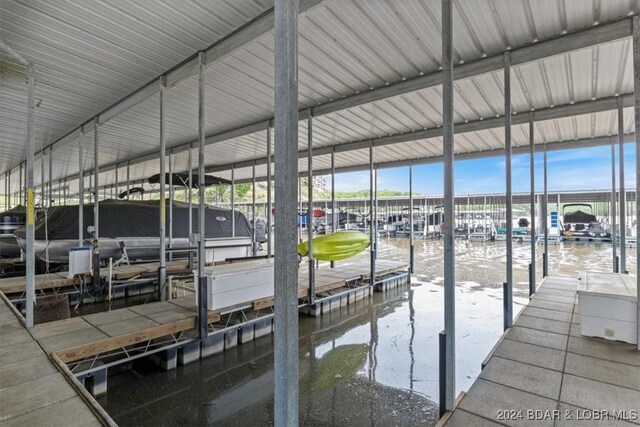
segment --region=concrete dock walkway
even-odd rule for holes
[[[530,302],[484,362],[481,374],[453,413],[445,416],[446,426],[480,426],[503,425],[567,426],[592,425],[604,426],[640,424],[640,354],[633,345],[581,336],[577,296],[577,279],[555,276],[546,278]]]
[[[97,402],[94,408],[87,400],[88,396],[80,396],[80,391],[72,386],[73,379],[68,377],[57,368],[29,333],[4,298],[0,298],[0,426],[40,426],[44,425],[67,426],[90,426],[109,425],[112,421],[97,414],[100,410]]]

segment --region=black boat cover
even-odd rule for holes
[[[173,174],[165,173],[165,181],[166,185],[189,187],[196,189],[199,188],[199,178],[198,174],[192,174],[193,185],[189,185],[189,177],[188,173],[171,173]],[[204,186],[207,187],[215,185],[230,185],[231,181],[218,177],[209,175],[204,175]],[[160,183],[161,178],[159,174],[155,174],[146,181],[151,184],[155,184]]]
[[[580,210],[578,210],[565,214],[564,213],[563,222],[566,223],[589,223],[597,221],[596,216],[585,212]]]
[[[109,238],[122,237],[157,237],[159,233],[160,210],[158,201],[104,200],[99,203],[99,237]],[[55,206],[48,209],[46,215],[39,215],[35,225],[35,240],[45,239],[45,216],[47,220],[48,240],[76,239],[78,235],[78,205],[73,206]],[[232,237],[232,210],[208,207],[205,210],[206,238]],[[188,204],[173,201],[173,238],[188,238]],[[242,212],[235,211],[235,237],[252,237],[252,229],[248,220]],[[93,204],[85,204],[83,210],[83,221],[86,227],[94,223]],[[192,209],[193,232],[198,232],[198,208],[196,204]],[[20,238],[26,238],[26,228],[20,228],[13,233]],[[84,239],[92,239],[90,235],[85,226]],[[168,219],[168,200],[166,214]],[[167,237],[169,232],[167,225]]]

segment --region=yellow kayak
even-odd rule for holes
[[[352,257],[367,248],[370,244],[370,238],[365,234],[358,231],[342,231],[317,237],[313,239],[313,258],[323,261],[337,261]],[[298,253],[302,256],[308,256],[308,242],[303,242],[298,245]]]

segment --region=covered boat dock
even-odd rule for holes
[[[212,336],[220,314],[208,310],[207,243],[205,229],[207,173],[231,183],[230,209],[236,210],[235,184],[253,183],[252,218],[256,218],[255,182],[267,182],[266,226],[269,231],[264,258],[273,258],[273,298],[260,307],[273,307],[274,359],[274,418],[276,426],[297,425],[299,401],[298,318],[301,309],[321,314],[344,304],[334,295],[323,295],[327,283],[338,288],[385,289],[409,280],[414,268],[414,236],[412,232],[406,262],[395,263],[378,257],[377,227],[369,226],[368,261],[355,267],[339,261],[317,268],[311,244],[307,267],[301,268],[297,248],[303,177],[308,187],[306,205],[312,212],[314,176],[331,175],[331,213],[339,212],[334,182],[347,172],[368,171],[368,219],[378,221],[378,170],[406,166],[410,206],[414,207],[414,169],[421,164],[443,164],[442,213],[444,312],[440,342],[440,410],[450,421],[465,424],[465,415],[501,422],[471,403],[492,394],[482,388],[500,360],[496,353],[456,412],[456,297],[455,216],[457,201],[454,161],[505,156],[504,207],[506,218],[514,218],[513,173],[529,174],[529,211],[546,220],[549,215],[548,152],[610,145],[611,166],[612,274],[627,272],[626,231],[617,236],[615,222],[628,224],[626,172],[635,175],[635,213],[639,212],[640,169],[625,172],[624,143],[635,143],[636,159],[640,159],[640,3],[636,0],[580,2],[571,1],[413,0],[404,1],[268,0],[200,3],[78,2],[58,3],[0,0],[0,168],[5,208],[26,205],[24,277],[1,285],[3,294],[19,293],[25,317],[14,333],[44,349],[51,360],[80,361],[59,351],[109,342],[105,351],[128,347],[118,339],[151,330],[152,339],[171,336],[173,348],[162,348],[165,365],[179,347],[202,355],[207,345],[219,345]],[[159,201],[157,262],[139,268],[157,278],[156,301],[146,306],[158,319],[128,308],[70,319],[70,330],[87,331],[88,340],[49,349],[40,339],[59,340],[34,322],[39,290],[78,286],[64,275],[36,275],[35,215],[63,201],[78,204],[78,246],[91,247],[93,277],[101,277],[100,240],[100,204],[135,187],[157,192]],[[172,267],[174,216],[171,202],[179,195],[199,214],[187,222],[192,254],[185,264],[200,298],[175,298],[168,292]],[[531,238],[529,293],[532,309],[557,288],[548,272],[549,227],[543,225],[542,247]],[[507,220],[505,234],[503,340],[498,349],[517,335],[526,314],[515,320],[513,298],[513,224]],[[21,422],[20,416],[40,409],[16,410],[18,402],[0,403],[0,422]],[[112,423],[81,390],[74,389],[83,402],[83,414],[99,416],[98,422]],[[559,408],[566,404],[596,409],[594,400],[565,398],[560,394],[550,405]],[[171,185],[174,172],[188,175],[188,190]],[[59,367],[70,386],[79,380],[63,362]],[[93,225],[84,222],[84,203],[93,203]],[[515,169],[513,155],[529,154],[528,165]],[[106,334],[98,325],[117,323],[125,329]],[[10,358],[2,361],[0,375],[13,376]],[[22,316],[10,302],[9,325]],[[546,280],[539,290],[535,277],[541,266]],[[561,339],[571,342],[572,319]],[[175,343],[182,332],[190,331],[188,342]],[[506,393],[505,410],[519,393]],[[171,176],[152,185],[148,176]],[[542,266],[535,262],[538,251],[544,253]],[[573,312],[572,302],[558,312]],[[164,313],[173,325],[165,330]],[[574,375],[563,370],[549,376]],[[87,374],[101,370],[92,363]],[[91,243],[84,241],[90,225]],[[640,308],[636,302],[636,332]]]

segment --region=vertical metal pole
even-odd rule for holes
[[[378,190],[377,186],[378,176],[378,170],[376,167],[374,170],[374,207],[373,205],[374,213],[373,220],[374,232],[373,236],[374,236],[373,244],[374,248],[375,257],[377,260],[377,254],[378,232]]]
[[[47,151],[49,152],[48,161],[48,202],[47,204],[50,208],[53,204],[53,192],[52,163],[53,165],[52,156],[52,150],[51,148]]]
[[[624,153],[624,120],[622,99],[619,96],[617,100],[618,106],[618,134],[619,156],[619,212],[620,218],[619,222],[620,226],[620,230],[619,234],[620,238],[620,272],[626,275],[626,226],[627,222],[626,213],[626,195],[625,180]]]
[[[548,182],[547,147],[547,143],[544,144],[543,159],[543,204],[542,202],[543,214],[541,220],[541,225],[543,226],[544,234],[544,241],[543,264],[543,277],[547,277],[549,272],[548,267],[548,197]],[[559,215],[559,211],[557,214]]]
[[[35,264],[34,241],[34,202],[35,194],[33,169],[34,157],[34,102],[35,80],[33,65],[30,61],[28,67],[28,93],[27,97],[28,107],[27,112],[28,116],[27,127],[26,173],[26,197],[27,201],[26,242],[26,324],[27,328],[33,327],[34,323],[35,287]]]
[[[409,167],[409,211],[410,219],[409,223],[410,233],[410,251],[409,255],[410,267],[410,273],[414,274],[414,225],[413,204],[414,206],[413,191],[413,164],[411,163]]]
[[[637,165],[640,165],[640,16],[633,16],[633,53],[634,75],[634,87],[635,127],[636,161],[636,192],[635,205],[636,217],[640,209],[640,167]],[[636,277],[637,295],[640,295],[640,251],[636,251]],[[637,304],[637,325],[640,325],[640,304]],[[640,327],[637,327],[637,346],[640,350]],[[640,237],[640,221],[636,220],[636,235]]]
[[[267,221],[267,257],[271,259],[272,253],[272,220],[273,216],[272,199],[272,153],[271,130],[271,124],[267,128],[267,199],[266,213]]]
[[[331,232],[335,234],[337,227],[337,223],[339,220],[339,214],[336,213],[337,208],[335,196],[335,147],[332,147],[331,156],[331,203],[332,221]],[[335,268],[335,262],[331,260],[331,268]]]
[[[529,112],[529,141],[530,163],[530,202],[531,222],[530,226],[531,232],[531,255],[530,268],[529,291],[529,296],[532,296],[536,291],[536,227],[536,214],[535,191],[535,160],[534,129],[533,113]]]
[[[192,242],[193,228],[193,208],[192,201],[193,179],[192,152],[192,144],[190,141],[188,151],[188,213],[188,243],[190,247]],[[193,252],[189,249],[188,256],[188,266],[190,270],[193,268]]]
[[[230,193],[231,201],[231,215],[232,237],[235,237],[235,169],[236,168],[232,167],[231,172],[231,189]]]
[[[41,173],[40,180],[40,204],[43,208],[46,204],[45,185],[45,180],[44,175],[45,173],[44,168],[45,160],[44,162],[45,153],[44,149],[42,149],[40,157],[40,175]]]
[[[200,341],[204,339],[208,336],[208,312],[207,314],[208,286],[207,279],[204,275],[205,253],[205,205],[204,201],[205,197],[205,174],[204,167],[205,157],[204,153],[205,141],[205,65],[206,63],[205,52],[200,51],[198,56],[199,62],[199,72],[198,85],[199,91],[198,104],[199,112],[198,116],[199,122],[198,168],[198,194],[199,198],[198,203],[198,262],[197,266],[198,288],[198,328]]]
[[[614,273],[618,273],[618,264],[616,234],[617,217],[616,208],[617,197],[616,192],[616,162],[615,149],[616,143],[615,139],[612,139],[611,144],[611,202],[610,217],[611,231],[612,253],[612,268]]]
[[[454,236],[454,148],[453,93],[452,30],[452,0],[442,0],[442,25],[443,91],[443,151],[444,173],[444,310],[444,319],[446,339],[445,352],[445,377],[439,379],[446,382],[445,388],[446,392],[444,400],[446,410],[453,410],[455,406],[455,271]]]
[[[298,52],[297,37],[298,0],[275,0],[275,131],[276,193],[275,197],[278,220],[275,225],[276,245],[275,276],[274,366],[275,376],[274,405],[274,423],[276,427],[293,426],[298,425],[298,259],[296,243],[296,231],[298,219],[296,211],[298,168],[298,113],[297,60]]]
[[[506,229],[506,235],[507,239],[506,246],[506,294],[504,295],[506,306],[506,310],[504,314],[504,328],[505,330],[511,327],[513,322],[513,220],[512,191],[512,152],[511,129],[511,90],[510,77],[511,63],[510,52],[504,53],[504,86],[505,94],[504,98],[505,106],[505,145],[506,167],[506,200],[505,198],[507,220]]]
[[[369,195],[369,219],[370,223],[369,225],[370,247],[370,283],[373,287],[375,284],[375,262],[376,256],[374,220],[374,198],[375,184],[374,182],[375,178],[374,159],[373,144],[370,140],[369,149],[370,186]]]
[[[83,155],[84,133],[82,127],[80,128],[79,143],[79,164],[78,187],[79,185],[78,193],[78,197],[79,201],[78,206],[78,245],[79,247],[83,246],[84,242],[84,153]]]
[[[166,81],[164,75],[161,80],[160,97],[159,125],[160,153],[160,202],[159,237],[160,239],[159,250],[159,258],[160,262],[158,270],[158,298],[163,302],[166,298],[164,290],[166,283],[166,207],[167,203],[166,196],[166,144],[165,121],[165,101]]]
[[[254,161],[252,168],[252,209],[253,229],[252,236],[253,244],[252,246],[253,250],[252,252],[253,256],[257,256],[256,233],[256,175],[256,166]]]
[[[119,193],[119,165],[116,165],[115,170],[115,197],[117,200]]]
[[[24,199],[25,195],[26,180],[26,176],[23,179],[23,164],[21,161],[20,166],[19,187],[19,204],[24,206],[26,204]],[[24,174],[26,175],[26,170],[25,172]]]
[[[308,110],[307,124],[308,136],[308,188],[308,222],[307,226],[308,230],[308,268],[309,304],[315,304],[315,260],[313,256],[313,153],[313,112],[310,107]]]
[[[172,152],[173,151],[169,150],[168,162],[169,168],[169,188],[168,211],[168,246],[171,250],[173,248],[173,203],[175,196],[175,189],[173,183],[173,157]],[[169,253],[169,260],[173,261],[173,252],[171,251]],[[167,178],[163,175],[162,175],[163,179]],[[164,116],[162,119],[164,123]],[[167,204],[167,201],[164,202]]]
[[[127,197],[127,201],[129,198],[129,193],[128,195],[130,188],[130,163],[128,160],[126,170],[126,177],[127,185],[126,183]]]
[[[99,243],[99,164],[99,127],[98,118],[96,115],[94,123],[94,180],[93,184],[94,200],[94,228],[93,251],[93,282],[95,288],[98,284],[100,277]]]

